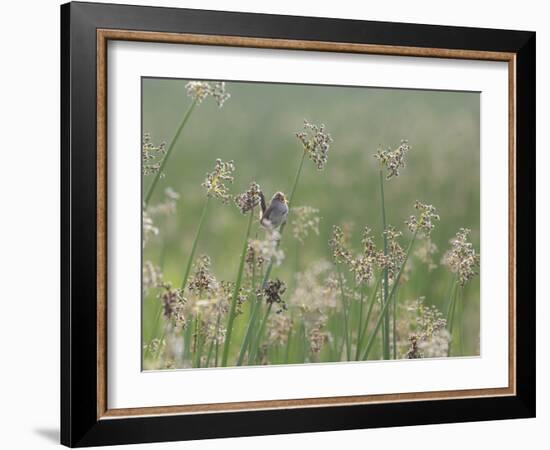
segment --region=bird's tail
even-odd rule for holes
[[[262,218],[266,210],[266,204],[265,197],[261,189],[259,193],[260,197],[261,216]]]

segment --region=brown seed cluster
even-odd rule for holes
[[[407,140],[402,140],[398,148],[394,150],[390,148],[385,149],[379,148],[374,156],[375,158],[379,160],[381,166],[385,166],[387,171],[386,179],[390,179],[395,176],[395,177],[399,176],[399,171],[401,168],[405,168],[405,157],[411,148]]]
[[[213,83],[201,81],[191,81],[186,84],[187,95],[194,99],[199,104],[209,96],[213,97],[219,108],[222,108],[224,104],[231,96],[225,89],[225,82],[215,82]]]
[[[435,227],[434,221],[440,221],[440,216],[436,212],[436,208],[432,205],[426,204],[416,200],[414,207],[420,212],[418,216],[411,215],[405,223],[410,231],[414,233],[419,232],[425,236],[429,236]]]
[[[164,141],[158,145],[153,144],[150,133],[144,133],[142,144],[142,174],[145,176],[155,174],[160,170],[161,162],[166,152],[166,144]]]
[[[283,311],[287,309],[287,303],[282,299],[282,295],[286,292],[286,284],[278,278],[274,280],[269,280],[264,288],[260,290],[259,294],[261,295],[267,304],[277,305],[277,314],[279,314]]]
[[[330,145],[333,141],[331,136],[325,129],[325,124],[316,125],[304,120],[304,131],[296,133],[296,136],[302,144],[304,151],[315,164],[319,170],[323,169],[327,162]]]
[[[224,162],[220,159],[216,159],[214,171],[206,174],[206,178],[202,184],[206,191],[208,197],[212,197],[220,199],[224,204],[228,204],[231,200],[231,196],[225,183],[233,183],[234,179],[233,173],[235,170],[235,166],[233,161]]]
[[[463,286],[470,280],[477,275],[480,263],[480,257],[476,252],[472,244],[467,240],[471,232],[472,231],[466,228],[461,228],[450,242],[451,246],[450,250],[444,255],[442,262],[449,267],[452,272],[457,274],[460,285]]]
[[[254,209],[260,203],[261,195],[261,189],[258,183],[254,182],[251,182],[247,191],[236,196],[235,195],[234,201],[237,206],[243,215],[250,211]]]

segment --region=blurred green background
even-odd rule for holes
[[[480,108],[478,93],[354,87],[342,87],[236,82],[226,82],[226,89],[232,96],[220,110],[211,97],[196,107],[169,160],[150,203],[161,202],[165,188],[170,187],[181,195],[173,223],[159,224],[161,239],[153,240],[144,250],[144,259],[162,265],[165,278],[179,286],[204,202],[204,190],[201,186],[207,172],[213,170],[215,158],[235,161],[236,169],[232,193],[243,192],[253,180],[258,182],[268,198],[278,189],[289,194],[302,151],[294,133],[302,130],[304,119],[317,124],[324,123],[334,140],[324,172],[319,170],[307,159],[292,206],[310,205],[320,210],[320,235],[309,235],[303,245],[298,245],[287,228],[282,244],[287,260],[272,273],[291,284],[296,268],[303,270],[319,258],[331,260],[327,243],[333,224],[354,223],[353,243],[358,252],[363,226],[369,225],[381,246],[381,223],[378,163],[373,156],[379,146],[396,148],[402,139],[408,139],[412,149],[407,156],[407,166],[399,176],[384,183],[388,223],[403,230],[402,247],[406,246],[410,236],[402,221],[415,212],[412,206],[416,200],[435,205],[441,218],[431,236],[438,249],[433,261],[439,266],[430,273],[426,265],[415,262],[414,274],[401,290],[401,298],[426,297],[426,303],[444,308],[452,275],[439,263],[452,238],[461,226],[473,230],[470,239],[478,251],[480,235]],[[196,254],[206,253],[211,257],[213,270],[218,279],[234,280],[236,273],[247,220],[233,204],[226,206],[215,200],[210,208]],[[182,116],[192,101],[186,94],[186,80],[143,78],[143,132],[150,132],[153,143],[170,142]],[[467,286],[464,294],[465,308],[465,354],[479,354],[479,278],[475,277]],[[154,321],[153,309],[144,307],[144,330]],[[152,177],[143,177],[143,189],[147,189]],[[256,223],[252,236],[259,231]]]

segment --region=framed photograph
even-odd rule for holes
[[[61,441],[70,447],[535,417],[535,33],[531,32],[70,2],[61,7],[62,100],[62,194]]]

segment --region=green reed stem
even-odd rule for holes
[[[191,348],[192,333],[193,327],[193,318],[191,317],[185,326],[185,329],[183,337],[184,341],[183,360],[184,361],[186,361],[189,356]]]
[[[195,323],[194,346],[194,360],[193,367],[198,368],[196,367],[200,367],[200,356],[201,351],[200,338],[200,313],[198,313],[196,319]]]
[[[384,256],[387,257],[388,252],[387,237],[385,232],[387,226],[386,217],[383,173],[381,169],[379,172],[381,203],[382,221],[384,234],[383,235]],[[383,347],[384,359],[390,359],[389,346],[389,315],[386,313],[384,317]],[[388,278],[388,269],[384,268],[384,283],[383,296],[384,306],[388,301],[388,286],[389,282]]]
[[[415,231],[407,249],[406,255],[392,286],[392,288],[389,294],[388,301],[383,304],[381,312],[378,318],[374,329],[370,337],[365,350],[362,356],[361,360],[366,360],[368,356],[373,344],[377,333],[385,316],[387,315],[387,313],[389,302],[392,298],[396,291],[404,268],[406,264],[415,241],[417,235],[417,231]]]
[[[182,280],[181,289],[184,290],[186,286],[193,262],[197,246],[199,240],[205,217],[206,217],[209,203],[210,203],[210,197],[207,197],[205,201],[201,215],[199,221],[195,236],[189,256],[186,267],[184,275]]]
[[[248,364],[254,364],[256,361],[258,350],[262,341],[268,317],[272,308],[273,304],[269,303],[261,322],[261,324],[254,344],[248,360]]]
[[[197,100],[194,100],[189,107],[183,117],[169,146],[165,155],[160,164],[159,170],[156,173],[148,189],[144,199],[144,204],[146,208],[153,193],[160,177],[164,170],[165,165],[171,154],[180,135],[197,103]]]
[[[237,301],[241,285],[244,266],[249,237],[254,214],[254,209],[252,209],[249,214],[249,218],[241,255],[238,272],[230,307],[228,322],[221,363],[222,367],[226,367],[229,351],[234,320],[236,315],[236,309]]]
[[[299,178],[300,178],[302,171],[306,155],[305,150],[302,155],[298,169],[296,173],[293,185],[290,195],[288,199],[288,204],[289,212],[297,187]],[[269,278],[275,259],[271,258],[263,279],[262,284],[265,287]],[[282,234],[286,225],[286,222],[283,222],[279,228],[280,238],[277,244],[277,249],[280,244],[282,238]]]
[[[214,347],[214,342],[216,342],[217,344],[221,315],[218,311],[216,323],[215,334],[214,339],[211,340],[207,356],[205,367],[209,367],[210,362],[212,355]]]
[[[455,281],[455,285],[454,287],[452,300],[447,314],[447,324],[450,337],[450,341],[448,349],[448,356],[451,356],[451,353],[453,341],[453,329],[456,306],[458,299],[460,291],[458,282]]]
[[[348,306],[344,288],[343,277],[340,265],[336,263],[338,273],[339,285],[341,293],[341,298],[343,311],[344,325],[344,332],[346,348],[346,356],[348,361],[352,360],[351,359],[351,346],[349,329]]]
[[[399,295],[399,288],[393,298],[392,311],[392,335],[393,341],[392,339],[392,344],[393,360],[397,359],[396,354],[397,343],[396,334],[396,312]]]
[[[245,334],[241,346],[236,366],[242,365],[246,352],[249,347],[251,338],[255,325],[257,318],[258,312],[261,302],[261,297],[258,297],[254,303],[252,309]],[[251,297],[253,297],[255,293],[251,293]]]
[[[287,342],[285,352],[284,363],[287,364],[289,363],[290,352],[291,346],[291,341],[293,328],[292,327],[292,318],[291,321],[291,325],[289,328],[287,339]]]
[[[356,351],[356,355],[355,359],[357,360],[357,358],[361,341],[362,326],[363,318],[363,307],[365,295],[365,288],[364,284],[361,288],[360,293],[359,314],[357,332]]]
[[[366,335],[372,312],[376,299],[377,294],[380,284],[382,277],[382,271],[378,276],[376,280],[375,284],[368,297],[369,301],[369,306],[367,311],[367,315],[364,322],[363,327],[361,331],[361,339],[359,342],[358,348],[356,350],[356,360],[359,360],[361,350],[363,347],[363,342]]]

